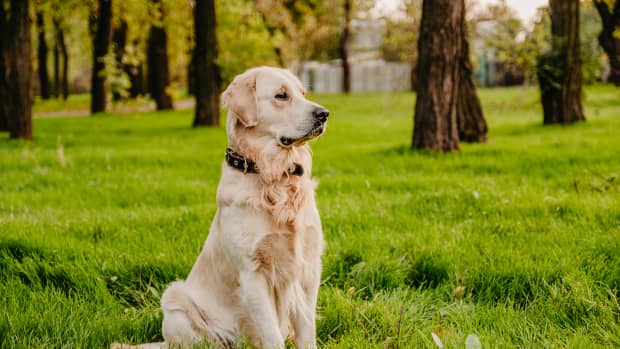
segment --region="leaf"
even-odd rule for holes
[[[161,298],[159,293],[155,288],[150,285],[147,286],[147,287],[150,292],[156,299],[160,299]]]
[[[433,332],[434,333],[431,333],[433,340],[435,343],[439,348],[443,348],[443,344],[441,340],[438,335]]]
[[[616,27],[613,33],[614,34],[612,34],[615,39],[620,39],[620,26]]]
[[[481,343],[478,337],[474,334],[471,334],[467,336],[465,343],[465,348],[468,349],[480,349],[481,347]]]

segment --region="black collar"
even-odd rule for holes
[[[245,158],[244,156],[236,152],[230,148],[227,148],[226,151],[225,156],[227,164],[236,169],[244,173],[257,173],[259,172],[258,168],[256,164],[253,160]],[[304,173],[304,170],[302,166],[298,164],[295,164],[295,169],[288,174],[299,176],[301,177]]]

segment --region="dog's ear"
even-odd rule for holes
[[[258,121],[258,114],[256,96],[256,76],[253,74],[246,74],[236,77],[222,94],[222,103],[225,106],[236,115],[241,123],[246,127],[252,127],[257,125]]]

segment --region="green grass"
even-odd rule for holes
[[[431,333],[437,334],[448,348],[464,348],[467,335],[476,334],[485,348],[620,347],[620,136],[620,89],[597,86],[586,89],[585,105],[588,122],[565,126],[543,127],[536,89],[498,89],[480,91],[490,129],[488,144],[462,145],[461,153],[441,154],[411,151],[408,147],[412,128],[413,94],[386,94],[321,95],[312,97],[329,108],[332,114],[328,133],[314,144],[314,176],[320,181],[317,198],[328,246],[324,258],[323,284],[320,292],[318,338],[324,348],[434,347]],[[72,118],[36,119],[34,142],[0,141],[0,347],[104,347],[114,341],[141,342],[161,340],[158,300],[167,283],[186,276],[201,248],[216,208],[215,193],[225,146],[224,129],[189,129],[192,111]]]

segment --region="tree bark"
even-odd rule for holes
[[[187,70],[187,81],[188,95],[195,95],[195,77],[196,73],[195,62],[194,64],[195,57],[194,48],[191,48],[188,53],[190,58],[190,62],[188,63]]]
[[[537,65],[537,71],[541,94],[541,98],[544,115],[543,124],[568,123],[585,120],[582,108],[581,93],[582,78],[579,35],[579,0],[550,0],[551,29],[552,33],[552,47],[551,52],[540,56]]]
[[[145,94],[144,81],[143,67],[143,63],[139,61],[136,65],[134,61],[132,64],[127,64],[124,68],[129,77],[131,86],[130,87],[129,94],[131,98],[135,98],[141,95]],[[137,39],[135,39],[132,44],[135,51],[139,47],[139,43]]]
[[[42,11],[38,10],[36,12],[36,23],[38,43],[38,48],[37,52],[38,62],[39,90],[41,98],[46,100],[50,98],[50,85],[48,72],[47,65],[47,50],[48,52],[47,44],[45,38],[45,34],[44,15]]]
[[[124,71],[123,57],[125,50],[128,28],[128,22],[124,19],[120,19],[119,26],[114,29],[112,36],[113,48],[115,56],[116,63],[117,69]],[[115,91],[113,94],[113,101],[120,101],[122,97],[119,92]]]
[[[9,130],[10,138],[32,139],[32,104],[33,98],[31,86],[32,76],[31,53],[31,20],[29,14],[30,0],[11,0],[8,12],[4,6],[6,1],[2,0],[0,8],[0,61],[0,112],[1,125]]]
[[[612,10],[604,0],[595,0],[594,4],[602,20],[602,24],[603,28],[598,38],[599,39],[599,43],[609,58],[610,70],[609,81],[620,87],[620,37],[615,37],[614,33],[620,26],[620,0],[616,0]]]
[[[416,86],[417,94],[414,119],[414,129],[411,147],[419,149],[427,149],[446,152],[459,149],[459,139],[457,121],[459,90],[459,85],[461,77],[460,67],[464,36],[462,23],[465,9],[464,0],[424,0],[418,45],[419,57],[417,67],[417,79]]]
[[[339,49],[342,62],[343,73],[342,78],[342,88],[343,92],[348,93],[351,91],[350,62],[349,61],[350,32],[351,12],[352,3],[351,5],[351,0],[344,0],[344,26],[340,41]]]
[[[8,50],[7,51],[8,27],[7,18],[4,4],[5,0],[0,0],[0,131],[9,131],[8,122],[7,97],[9,90],[7,76],[8,70],[6,69],[8,62],[6,61]]]
[[[58,40],[58,36],[59,28],[60,24],[58,18],[53,18],[55,41],[53,51],[53,64],[54,86],[54,97],[59,99],[61,87],[60,76],[60,49]]]
[[[216,62],[218,52],[217,48],[216,27],[215,4],[214,0],[197,0],[194,9],[195,47],[193,60],[196,74],[194,79],[196,103],[195,114],[193,125],[194,127],[203,126],[219,126],[219,121],[220,117],[219,110],[219,93],[221,80],[220,75],[219,68]]]
[[[173,108],[171,96],[166,91],[169,84],[169,68],[167,50],[167,37],[165,29],[162,25],[164,15],[162,5],[160,0],[152,0],[157,12],[154,16],[160,19],[160,25],[152,24],[148,40],[147,57],[149,88],[149,92],[156,103],[157,110],[164,110]]]
[[[138,64],[140,65],[134,66],[127,66],[128,70],[127,72],[129,75],[131,86],[129,92],[130,98],[135,98],[141,95],[145,94],[144,83],[144,75],[143,71],[144,69],[142,63]]]
[[[68,99],[69,93],[68,70],[69,58],[67,48],[65,41],[63,28],[59,26],[57,33],[57,41],[59,46],[62,59],[62,75],[61,79],[62,89],[62,95],[64,100]]]
[[[112,8],[112,0],[97,0],[98,6],[96,18],[96,23],[91,30],[94,29],[93,48],[93,65],[91,83],[91,113],[105,112],[106,104],[105,76],[100,76],[105,67],[103,60],[108,51],[110,41]]]
[[[473,71],[470,56],[467,29],[467,25],[464,12],[463,10],[462,25],[462,36],[463,43],[462,54],[460,58],[460,80],[457,113],[457,117],[459,140],[464,142],[475,143],[485,142],[487,139],[487,133],[488,129],[483,113],[482,107],[476,91],[476,87],[472,77]]]

